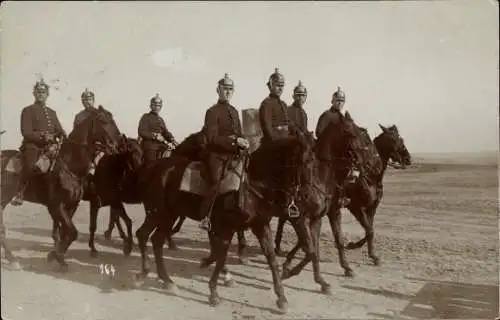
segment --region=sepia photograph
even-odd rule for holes
[[[499,319],[499,291],[499,206],[499,2],[491,0],[398,1],[2,1],[0,5],[0,174],[1,320],[184,320]]]

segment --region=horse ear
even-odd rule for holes
[[[353,121],[352,117],[351,117],[349,112],[347,110],[345,113],[345,118],[351,121]]]
[[[378,124],[382,131],[384,132],[388,132],[388,129],[380,124]]]

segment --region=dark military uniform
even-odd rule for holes
[[[166,127],[166,125],[162,117],[152,111],[143,115],[140,120],[138,130],[138,134],[141,139],[141,146],[144,153],[144,157],[145,165],[149,164],[157,159],[161,150],[165,148],[165,144],[155,139],[153,135],[154,133],[158,133],[162,135],[166,140],[170,142],[174,142],[174,138],[170,131]]]
[[[67,137],[59,121],[55,111],[48,107],[40,104],[35,103],[23,109],[21,115],[21,132],[24,139],[22,143],[21,150],[23,154],[23,160],[24,182],[28,181],[32,174],[32,171],[36,162],[46,146],[54,142],[55,141],[45,141],[43,137],[44,134],[51,134],[55,137]]]
[[[87,108],[81,111],[75,116],[73,124],[73,128],[74,128],[79,124],[85,120],[87,118],[93,114],[97,113],[97,109],[95,108]]]
[[[242,133],[241,124],[238,111],[232,105],[227,102],[219,102],[206,111],[204,126],[204,131],[206,135],[209,154],[207,163],[210,173],[211,184],[215,184],[220,177],[223,163],[229,159],[238,151],[238,147],[235,142],[238,137],[243,137]]]
[[[219,192],[219,182],[225,173],[223,170],[233,156],[238,153],[240,147],[237,143],[237,138],[243,138],[241,122],[238,111],[227,101],[223,101],[219,100],[218,103],[209,108],[206,112],[203,130],[207,140],[208,155],[205,162],[209,173],[209,179],[208,183],[210,188],[202,201],[200,208],[200,215],[204,217],[199,227],[210,231],[211,207]],[[218,80],[218,90],[231,89],[235,86],[233,82],[226,73],[224,78]]]
[[[343,120],[344,116],[339,109],[338,109],[333,106],[331,108],[323,112],[319,117],[315,132],[318,139],[320,138],[326,128],[331,125],[339,125]],[[339,194],[339,205],[342,207],[348,204],[350,200],[346,198],[344,182],[337,185],[337,191]],[[320,157],[326,157],[320,160],[331,161],[329,154],[330,154],[329,150],[324,150],[330,147],[328,144],[323,142],[320,140],[318,144],[318,149]],[[345,94],[341,91],[339,86],[337,91],[333,95],[332,102],[334,103],[337,101],[345,101]],[[350,168],[344,168],[344,170],[350,170]]]
[[[291,121],[299,131],[305,134],[306,134],[308,129],[307,125],[308,121],[307,115],[304,109],[298,105],[294,102],[291,106],[288,107],[288,115]]]
[[[319,118],[318,121],[315,132],[317,137],[319,138],[320,136],[327,127],[331,124],[337,125],[338,124],[342,121],[343,115],[340,111],[333,108],[330,108],[322,113]]]
[[[270,94],[267,98],[263,100],[259,108],[259,120],[263,135],[261,144],[265,145],[287,139],[291,136],[290,134],[288,110],[286,103],[276,96]]]

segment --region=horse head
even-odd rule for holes
[[[126,159],[128,168],[132,171],[135,172],[141,168],[143,164],[143,151],[137,139],[126,137],[123,133],[123,141],[125,141],[124,145],[126,150],[123,150],[123,155],[124,153]]]
[[[104,152],[108,154],[115,154],[119,152],[119,147],[123,142],[123,138],[113,118],[112,113],[100,106],[96,111],[75,127],[68,137],[68,143],[79,145],[86,146],[90,149],[93,149],[98,143],[104,148]],[[94,150],[88,150],[93,152]]]
[[[328,125],[318,139],[316,151],[318,158],[331,162],[337,166],[341,166],[347,168],[358,165],[361,160],[362,154],[362,133],[348,112],[346,112],[345,116],[340,118],[339,123]]]
[[[400,135],[397,126],[393,125],[387,128],[379,124],[379,126],[382,130],[381,134],[375,138],[375,143],[380,154],[382,158],[386,161],[390,159],[394,162],[399,163],[403,168],[406,166],[411,165],[411,156],[404,143],[404,139]]]

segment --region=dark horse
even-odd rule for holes
[[[93,180],[95,191],[91,193],[87,185],[82,199],[90,202],[90,219],[89,230],[90,234],[88,244],[91,251],[91,256],[96,257],[98,252],[94,244],[97,221],[97,217],[99,209],[105,206],[110,206],[110,224],[115,220],[121,217],[125,223],[127,230],[127,235],[124,234],[118,222],[120,233],[124,241],[123,253],[127,257],[131,252],[133,243],[132,222],[125,209],[123,203],[132,204],[137,204],[141,203],[138,181],[139,177],[138,173],[142,165],[142,159],[143,153],[136,139],[128,138],[124,136],[125,144],[125,150],[119,154],[105,155],[99,162]]]
[[[97,194],[93,195],[89,192],[85,194],[84,200],[90,200],[90,231],[89,246],[91,250],[91,255],[96,256],[97,254],[94,243],[98,209],[109,204],[111,208],[108,228],[105,234],[105,239],[110,239],[114,226],[116,225],[121,237],[125,241],[124,250],[124,254],[129,255],[131,251],[133,242],[132,238],[131,221],[126,212],[123,203],[128,204],[138,204],[142,203],[141,195],[140,191],[143,185],[148,183],[149,175],[149,168],[142,167],[142,160],[143,152],[137,140],[129,138],[127,140],[127,152],[122,154],[103,157],[98,166],[94,178]],[[202,157],[203,135],[199,132],[190,135],[179,145],[173,150],[170,156],[181,157],[195,161],[199,161]],[[127,228],[127,235],[125,235],[119,220],[120,216],[124,221]],[[169,245],[171,249],[176,249],[175,243],[169,239]]]
[[[116,153],[122,140],[122,138],[111,113],[100,106],[97,112],[79,124],[62,143],[54,163],[53,170],[33,177],[25,191],[25,200],[46,206],[56,227],[54,237],[55,249],[48,254],[49,261],[56,259],[64,271],[67,267],[65,259],[65,254],[70,245],[77,238],[78,232],[71,220],[83,196],[83,184],[90,166],[95,149],[96,142],[102,143],[108,153]],[[10,172],[6,168],[10,160],[14,160],[20,156],[20,152],[16,150],[3,150],[1,156],[2,173],[1,196],[1,207],[2,211],[15,195],[19,181],[19,172]]]
[[[288,255],[283,265],[282,279],[286,279],[299,274],[308,263],[312,260],[315,283],[320,284],[322,292],[326,294],[331,294],[331,287],[323,278],[320,273],[320,264],[319,241],[322,219],[331,209],[334,203],[338,203],[339,195],[337,187],[345,178],[347,173],[345,169],[354,166],[359,162],[361,143],[357,134],[357,127],[348,114],[340,123],[335,125],[331,124],[326,128],[318,139],[313,152],[302,168],[301,177],[299,204],[301,215],[296,218],[279,217],[281,221],[290,221],[298,237],[298,243]],[[293,258],[300,247],[306,255],[294,268],[289,268]],[[331,226],[336,239],[340,232],[339,225],[333,224]],[[308,139],[314,144],[312,134]]]
[[[8,244],[6,238],[6,230],[5,226],[3,222],[3,210],[1,210],[0,215],[0,243],[1,247],[3,247],[5,253],[5,257],[8,262],[10,263],[14,270],[15,269],[21,269],[21,267],[17,258],[12,252],[9,245]],[[0,135],[4,134],[7,131],[3,130],[1,132],[0,130]],[[3,173],[2,175],[2,185],[3,183]],[[3,161],[2,163],[2,169],[3,167]]]
[[[376,266],[381,260],[374,254],[373,243],[373,222],[375,213],[383,195],[383,186],[382,181],[389,159],[402,165],[402,168],[411,164],[411,157],[395,125],[388,128],[379,125],[383,132],[372,141],[366,129],[358,127],[356,131],[361,145],[359,153],[357,166],[360,172],[358,179],[348,185],[346,189],[347,195],[351,200],[347,207],[364,229],[366,236],[356,243],[350,243],[345,246],[343,245],[341,235],[341,212],[337,202],[334,202],[328,215],[339,254],[339,262],[344,270],[346,276],[353,276],[354,273],[347,262],[345,256],[345,250],[360,248],[366,241],[368,244],[368,254]],[[296,245],[287,256],[287,260],[292,259],[298,249],[298,245]],[[280,227],[277,232],[276,238],[278,247],[280,238],[284,228]],[[283,225],[285,220],[280,221]]]
[[[172,150],[170,156],[171,159],[177,159],[180,161],[201,161],[205,158],[206,146],[206,139],[204,133],[201,131],[190,135]],[[171,236],[180,231],[182,225],[187,216],[183,214],[178,217],[177,221],[170,234],[167,235],[167,241],[169,248],[175,250],[177,247]],[[110,237],[114,226],[116,225],[122,238],[125,239],[117,214],[112,211],[111,213],[108,230],[104,233],[106,237]],[[246,247],[246,240],[244,236],[244,231],[238,231],[238,249],[239,261],[244,264],[247,262],[243,254]],[[147,184],[149,176],[147,172],[141,171],[140,173],[136,173],[133,179],[137,179],[137,176],[145,174],[146,178],[141,178],[142,182]],[[140,203],[141,199],[135,199],[139,197],[139,192],[136,192],[138,187],[131,188],[134,192],[135,202],[124,202],[129,203]]]
[[[211,305],[216,305],[221,301],[217,291],[217,280],[224,269],[229,246],[234,233],[250,228],[257,238],[271,270],[274,284],[274,290],[278,298],[277,305],[281,311],[286,311],[288,302],[285,296],[282,282],[280,278],[272,242],[272,234],[269,223],[273,216],[280,215],[295,196],[299,187],[298,174],[304,160],[304,155],[309,153],[305,142],[298,139],[283,145],[261,147],[249,155],[242,155],[229,162],[231,171],[235,172],[240,178],[238,186],[235,191],[229,191],[219,195],[213,208],[212,229],[209,235],[211,250],[211,256],[203,261],[201,266],[208,265],[212,260],[216,260],[216,265],[209,283]],[[138,278],[142,279],[150,272],[146,248],[146,242],[153,231],[152,240],[157,272],[168,290],[175,292],[176,287],[166,270],[163,260],[162,247],[178,216],[185,215],[195,220],[202,220],[199,209],[202,199],[200,195],[179,190],[188,161],[175,161],[166,158],[155,166],[152,178],[149,182],[149,190],[146,190],[144,200],[150,207],[155,208],[136,232],[142,257],[142,271]],[[270,161],[278,155],[284,158],[288,163],[284,165],[277,161]],[[282,201],[271,201],[279,194]]]

